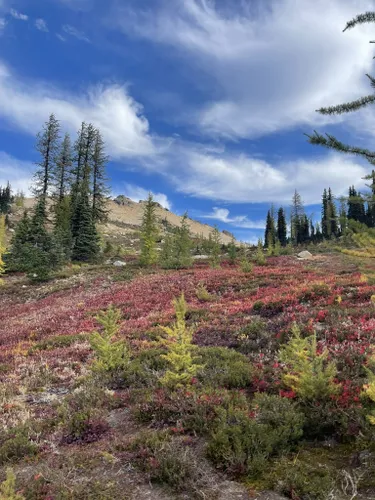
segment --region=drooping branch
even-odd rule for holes
[[[347,24],[343,31],[344,32],[349,29],[351,29],[355,27],[355,26],[359,24],[370,23],[375,22],[375,12],[366,12],[366,13],[358,15],[350,21]]]
[[[343,143],[337,139],[333,136],[328,134],[322,135],[315,131],[313,135],[304,134],[309,138],[309,143],[314,145],[318,145],[341,152],[345,153],[349,153],[365,157],[370,163],[375,163],[375,153],[367,149],[347,145]]]
[[[369,95],[364,97],[363,97],[352,102],[325,108],[321,108],[316,111],[324,115],[334,115],[341,114],[358,110],[366,106],[375,102],[375,95]]]

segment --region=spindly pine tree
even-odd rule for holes
[[[304,210],[302,199],[299,193],[295,190],[292,200],[291,213],[291,239],[294,244],[298,244],[302,242],[302,238],[301,237],[303,230],[302,226],[303,222]]]
[[[5,215],[0,215],[0,285],[2,282],[1,276],[5,273],[5,264],[3,258],[4,255],[6,251],[6,244],[5,237],[6,233],[5,220]]]
[[[220,255],[221,241],[220,232],[217,226],[215,225],[213,230],[212,230],[210,234],[211,240],[211,245],[212,243],[210,254],[210,264],[212,268],[219,268],[220,266]]]
[[[92,195],[92,201],[93,219],[97,222],[103,222],[107,220],[108,214],[108,210],[106,207],[107,201],[107,197],[109,194],[109,190],[107,186],[106,167],[109,160],[108,156],[105,153],[105,145],[99,130],[95,130],[95,135],[92,158],[92,176],[93,180]]]
[[[335,237],[338,236],[338,232],[337,211],[333,195],[330,187],[328,190],[327,200],[328,214],[327,213],[328,219],[328,223],[330,230],[330,235]]]
[[[275,221],[271,210],[268,210],[267,215],[265,232],[264,245],[266,248],[274,246],[276,241],[276,236]]]
[[[187,268],[192,266],[193,261],[191,252],[192,248],[192,242],[189,225],[187,221],[188,217],[187,213],[185,213],[182,218],[180,227],[176,228],[175,243],[175,249],[177,268]]]
[[[140,263],[144,266],[150,266],[158,262],[157,240],[159,233],[156,210],[156,206],[152,194],[150,193],[144,206],[144,210],[143,215],[141,229],[141,250]]]
[[[277,238],[279,241],[282,247],[285,247],[287,243],[287,228],[285,214],[284,210],[281,206],[278,211],[277,228]]]
[[[57,157],[56,163],[56,167],[53,174],[54,190],[54,194],[58,201],[61,201],[67,194],[71,184],[72,168],[73,155],[71,147],[71,142],[69,134],[65,134],[64,139],[61,145],[60,150]]]
[[[58,120],[55,118],[54,114],[51,114],[49,120],[45,124],[42,131],[37,136],[37,143],[36,148],[41,157],[39,162],[36,163],[38,167],[34,175],[33,193],[38,198],[43,198],[45,202],[50,193],[56,168],[56,163],[59,146],[59,140],[60,128]],[[40,207],[46,209],[45,204]]]

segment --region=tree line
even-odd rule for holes
[[[83,122],[73,144],[69,134],[65,133],[61,141],[61,128],[59,122],[52,113],[40,133],[38,133],[36,146],[39,156],[31,190],[35,198],[35,204],[31,213],[25,212],[15,231],[6,259],[7,269],[26,272],[32,277],[45,278],[55,269],[71,260],[85,262],[95,261],[100,252],[99,237],[96,227],[96,223],[105,221],[107,217],[106,202],[109,191],[107,186],[106,169],[108,158],[105,152],[105,145],[99,130],[92,125]],[[9,183],[6,188],[1,190],[1,205],[6,213],[9,208],[12,198]]]

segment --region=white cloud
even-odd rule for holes
[[[61,34],[57,33],[56,36],[60,41],[64,42],[66,41],[66,37],[65,39]]]
[[[4,187],[9,180],[13,191],[16,192],[20,190],[29,195],[30,194],[29,189],[31,185],[33,173],[35,170],[35,166],[30,162],[26,162],[15,158],[4,152],[0,151],[0,185]]]
[[[177,174],[174,170],[175,160],[171,156],[166,173],[178,191],[196,197],[224,202],[239,203],[251,203],[272,202],[289,205],[294,189],[297,189],[306,205],[320,203],[323,187],[331,187],[336,196],[347,194],[348,185],[354,184],[359,188],[364,187],[365,183],[362,178],[368,173],[369,168],[358,163],[352,158],[335,153],[330,153],[319,158],[297,159],[292,162],[282,161],[273,165],[262,160],[241,154],[224,152],[220,154],[185,148],[184,152],[180,151],[179,155],[184,157],[186,162]]]
[[[64,25],[63,24],[62,30],[68,35],[77,38],[77,39],[85,42],[90,43],[90,39],[86,36],[84,32],[80,31],[76,28],[75,27],[68,24]]]
[[[5,28],[6,24],[6,20],[4,18],[0,18],[0,37],[3,32]]]
[[[332,118],[319,116],[314,110],[320,107],[345,102],[369,92],[368,82],[364,75],[372,69],[373,46],[368,43],[371,38],[372,26],[365,26],[343,33],[346,22],[359,12],[374,9],[373,0],[297,0],[274,0],[270,2],[257,2],[258,8],[249,2],[217,2],[206,0],[176,0],[176,2],[157,2],[150,11],[124,9],[116,13],[116,22],[128,33],[172,46],[174,55],[178,51],[185,56],[200,90],[205,84],[211,98],[189,118],[208,134],[236,138],[254,137],[302,125],[313,126],[331,122]]]
[[[117,159],[146,157],[157,153],[153,138],[149,134],[149,124],[143,113],[143,107],[129,95],[127,86],[113,85],[92,87],[80,95],[73,95],[41,82],[21,82],[0,60],[0,117],[11,125],[32,135],[38,130],[52,112],[56,114],[63,127],[74,133],[78,130],[82,121],[91,122],[100,129],[106,142],[110,156]]]
[[[12,17],[18,20],[27,21],[28,19],[28,15],[21,13],[14,9],[11,9],[9,12]]]
[[[166,209],[171,210],[172,206],[166,195],[162,193],[155,193],[151,191],[147,191],[147,190],[139,186],[132,184],[126,183],[123,192],[117,194],[122,194],[134,201],[138,202],[141,201],[146,200],[150,192],[153,196],[154,200]]]
[[[212,213],[199,216],[207,219],[212,219],[220,221],[224,223],[232,225],[239,228],[260,229],[265,229],[265,221],[255,221],[249,220],[246,215],[234,216],[230,217],[230,211],[224,208],[214,207]]]
[[[47,24],[45,20],[41,18],[35,20],[35,26],[38,30],[42,31],[47,32],[49,31]]]

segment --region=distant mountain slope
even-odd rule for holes
[[[144,201],[135,202],[125,196],[121,196],[113,200],[108,200],[109,219],[107,223],[102,225],[101,229],[104,235],[119,240],[123,238],[128,239],[136,231],[140,228],[143,211]],[[168,210],[157,204],[157,214],[161,221],[166,220],[171,226],[179,226],[181,222],[182,217]],[[213,228],[212,226],[190,219],[188,221],[192,235],[201,236],[208,238]],[[227,244],[232,240],[231,234],[226,232],[221,232],[221,239],[222,243]],[[36,200],[29,198],[25,200],[25,208],[29,209],[33,207]],[[11,219],[15,219],[19,218],[23,210],[18,208]]]

